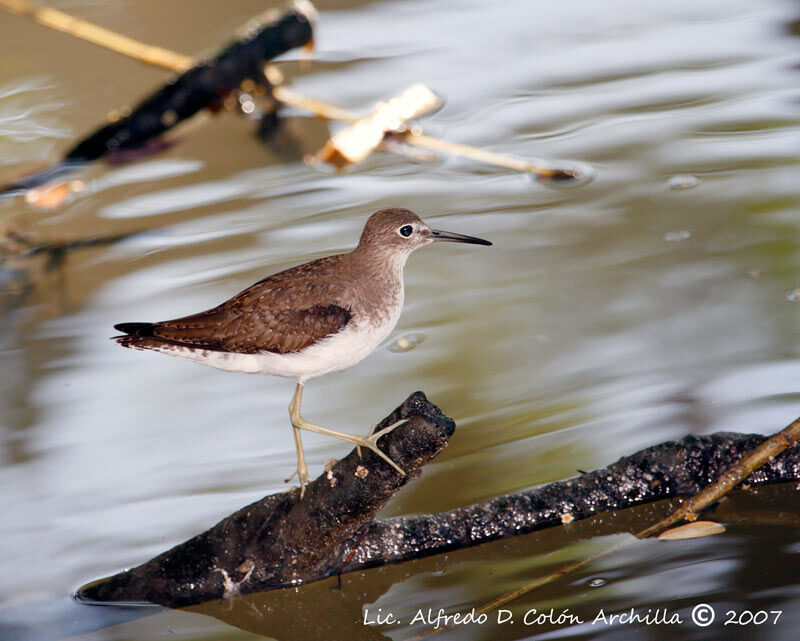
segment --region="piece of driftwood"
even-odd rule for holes
[[[367,117],[357,121],[330,138],[326,144],[315,156],[316,161],[327,163],[339,169],[361,162],[369,156],[384,140],[388,132],[406,131],[408,121],[439,107],[441,103],[440,98],[422,83],[416,83],[390,100],[378,104]]]
[[[442,513],[373,520],[374,513],[407,481],[370,453],[360,461],[355,451],[311,484],[302,502],[295,491],[269,496],[223,520],[212,529],[134,569],[88,585],[79,591],[78,598],[88,601],[149,601],[174,607],[271,588],[285,587],[328,577],[342,570],[346,572],[414,559],[552,527],[597,514],[669,498],[694,496],[746,453],[766,439],[760,435],[720,433],[656,445],[622,459],[609,466],[574,478]],[[443,448],[455,425],[418,391],[380,425],[409,416],[413,420],[383,438],[380,445],[414,477],[422,466]],[[746,483],[759,485],[800,479],[800,448],[792,447],[751,475]]]
[[[246,37],[230,44],[211,60],[199,63],[170,81],[136,106],[130,114],[99,129],[73,147],[65,156],[65,162],[83,162],[93,160],[108,154],[141,147],[182,121],[194,115],[202,109],[219,107],[223,98],[236,89],[246,80],[265,82],[263,68],[264,62],[292,49],[306,44],[312,40],[312,27],[307,15],[295,8],[275,19],[264,23]]]
[[[357,570],[466,547],[568,523],[602,512],[612,511],[669,498],[693,496],[713,481],[746,453],[767,439],[762,435],[719,432],[706,436],[688,436],[677,442],[670,441],[642,450],[611,465],[565,481],[556,482],[516,494],[500,496],[486,502],[432,515],[418,515],[370,522],[346,570]],[[800,479],[800,448],[792,447],[747,478],[746,483],[754,486]],[[353,547],[352,540],[342,543],[342,555],[349,554]]]
[[[633,530],[634,538],[628,537],[590,555],[567,563],[548,573],[537,577],[523,585],[506,592],[472,611],[483,614],[497,610],[507,604],[517,600],[532,591],[562,579],[568,575],[586,569],[602,559],[631,545],[638,539],[644,539],[661,532],[674,535],[677,530],[693,529],[693,533],[697,536],[698,516],[705,511],[713,512],[714,507],[732,491],[741,485],[749,486],[748,480],[760,480],[756,475],[765,465],[774,461],[781,455],[797,444],[800,439],[800,417],[774,435],[747,449],[718,472],[714,472],[714,479],[686,500],[680,499],[678,508],[644,528],[637,527]],[[455,623],[449,622],[442,626],[426,629],[408,641],[422,641],[453,628]],[[782,461],[778,468],[778,472],[796,474],[797,466],[790,461]],[[726,529],[719,523],[707,521],[706,534],[712,526],[718,534]],[[570,514],[562,516],[562,523],[571,523],[575,518]],[[690,522],[684,526],[665,531],[669,527],[686,520]],[[713,446],[702,453],[701,460],[713,454]],[[692,462],[688,458],[685,464],[693,469],[697,468],[688,464]],[[661,479],[655,479],[660,486]]]
[[[311,19],[303,5],[298,5],[282,14],[264,19],[209,60],[199,62],[184,70],[127,112],[123,110],[115,115],[114,120],[100,127],[74,145],[56,165],[37,173],[20,178],[0,189],[0,196],[13,195],[39,186],[85,163],[114,156],[126,160],[134,152],[145,150],[157,151],[161,147],[169,144],[160,139],[165,132],[204,109],[218,109],[227,95],[236,90],[246,81],[263,85],[267,82],[263,63],[289,50],[310,43],[313,37]]]
[[[299,488],[266,497],[228,517],[206,532],[160,555],[140,566],[82,588],[78,594],[79,599],[91,601],[151,602],[172,606],[182,606],[256,590],[294,585],[329,575],[341,564],[340,553],[342,542],[358,537],[358,532],[401,487],[421,473],[421,467],[444,448],[455,427],[454,422],[428,401],[422,392],[416,392],[378,425],[376,431],[404,418],[409,420],[380,439],[379,446],[407,472],[403,477],[373,452],[364,451],[361,459],[355,450],[306,487],[305,496],[300,500]]]

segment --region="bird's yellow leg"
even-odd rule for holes
[[[300,498],[303,499],[306,483],[313,480],[309,475],[302,444],[300,428],[296,423],[294,417],[299,415],[303,386],[299,383],[296,388],[295,393],[289,406],[289,410],[292,421],[298,463],[295,472],[284,481],[288,483],[297,475],[300,485]]]
[[[301,489],[300,498],[303,498],[305,489],[305,483],[311,481],[312,479],[309,474],[304,455],[304,452],[301,439],[301,433],[299,428],[293,426],[294,435],[296,447],[298,465],[294,473],[284,481],[288,483],[297,475]]]
[[[289,408],[292,424],[295,430],[303,429],[353,443],[358,447],[366,447],[374,452],[388,463],[402,476],[406,473],[394,461],[378,448],[377,442],[382,436],[405,423],[408,419],[401,420],[367,437],[363,437],[336,431],[306,421],[300,414],[300,408],[302,399],[303,385],[298,383],[291,403]],[[300,469],[301,453],[301,446],[298,450],[298,470]]]

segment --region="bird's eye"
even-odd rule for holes
[[[408,237],[412,234],[413,230],[412,226],[410,225],[406,225],[402,227],[399,230],[400,235],[404,237]]]

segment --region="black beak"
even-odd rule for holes
[[[434,241],[439,242],[457,242],[461,243],[482,245],[487,246],[491,246],[492,242],[479,238],[446,231],[432,229],[431,231]]]

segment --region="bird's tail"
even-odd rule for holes
[[[154,336],[154,324],[143,322],[131,322],[117,324],[113,327],[125,334],[117,336],[111,338],[123,347],[136,348],[145,348],[145,343],[150,342],[146,340]]]

